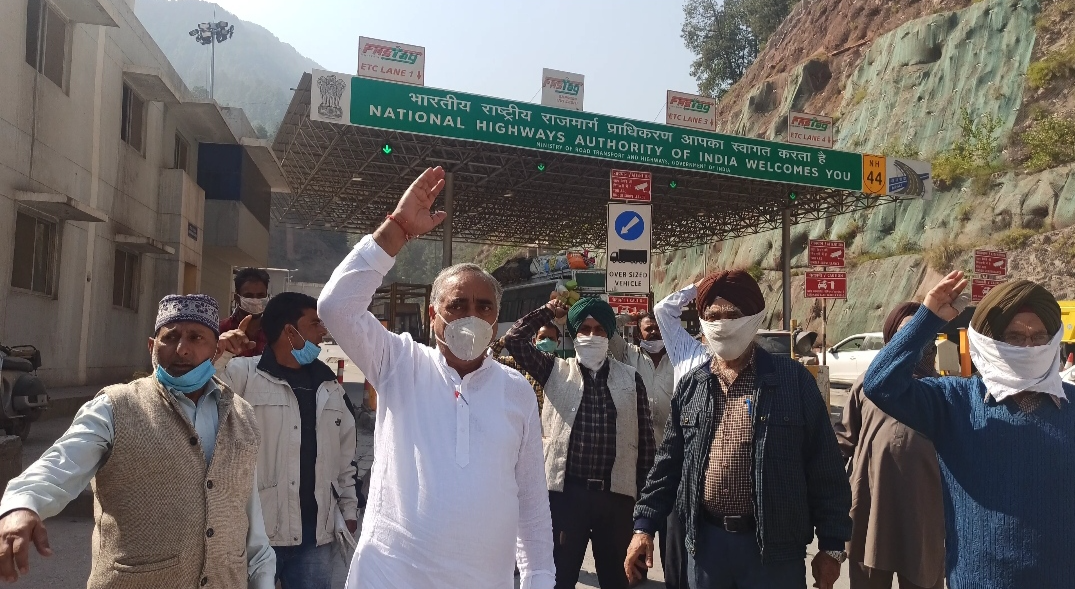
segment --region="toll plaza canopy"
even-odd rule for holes
[[[864,155],[727,135],[570,110],[315,70],[302,76],[273,145],[292,192],[273,196],[273,219],[286,226],[369,233],[383,221],[414,177],[428,166],[442,165],[451,175],[451,236],[464,241],[557,248],[584,246],[604,247],[610,168],[652,172],[653,249],[664,251],[780,228],[785,209],[793,222],[817,219],[923,194],[919,176],[896,183],[888,175],[863,173]],[[877,167],[879,158],[866,157],[867,167]]]

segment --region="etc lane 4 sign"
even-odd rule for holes
[[[831,149],[833,145],[833,118],[791,111],[788,117],[788,124],[787,141],[792,144]]]
[[[681,128],[590,113],[567,113],[562,109],[425,87],[412,86],[315,70],[312,77],[311,118],[315,120],[489,143],[624,162],[722,174],[737,177],[856,191],[862,190],[862,155],[856,153],[791,146],[787,144]],[[345,88],[338,88],[339,81],[346,81]]]
[[[652,174],[648,172],[641,172],[613,169],[610,173],[610,200],[637,202],[643,202],[647,203],[651,201],[652,187]]]
[[[425,48],[364,37],[359,37],[358,72],[359,76],[392,81],[413,85],[424,86]]]
[[[648,294],[650,286],[651,206],[610,203],[608,207],[608,237],[607,246],[608,260],[606,266],[606,289],[607,293],[630,294]]]
[[[810,298],[833,299],[847,299],[847,280],[845,272],[831,272],[807,271],[805,278],[805,297]]]

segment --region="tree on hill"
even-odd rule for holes
[[[686,47],[696,55],[690,73],[697,80],[700,94],[719,98],[736,82],[743,77],[747,69],[754,61],[768,39],[790,12],[791,0],[687,0],[684,6],[685,19],[681,31]]]

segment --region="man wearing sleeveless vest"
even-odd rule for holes
[[[95,517],[88,589],[168,588],[272,589],[276,560],[264,531],[261,509],[255,485],[255,462],[260,439],[252,407],[215,379],[211,362],[217,350],[219,320],[217,302],[207,295],[169,296],[162,298],[150,346],[155,374],[129,383],[107,387],[80,409],[69,429],[43,456],[9,484],[0,504],[0,578],[11,583],[28,571],[29,546],[32,542],[43,557],[51,555],[43,519],[56,515],[92,481]]]
[[[607,589],[625,589],[629,585],[623,564],[632,534],[632,506],[653,462],[655,446],[648,396],[641,376],[629,366],[608,357],[609,339],[616,331],[616,317],[611,307],[601,299],[589,298],[578,301],[569,308],[554,296],[553,300],[519,320],[505,336],[506,347],[520,367],[544,384],[545,394],[542,416],[545,468],[553,525],[557,589],[575,588],[590,539],[600,585]],[[565,361],[535,348],[533,336],[553,319],[567,316],[567,335],[573,339],[576,356]]]

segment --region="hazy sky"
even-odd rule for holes
[[[542,67],[585,74],[584,110],[651,121],[660,113],[662,123],[666,89],[695,93],[697,85],[688,73],[692,57],[679,35],[683,17],[681,0],[412,0],[408,2],[357,0],[215,0],[218,4],[242,18],[263,26],[329,70],[355,74],[359,35],[426,47],[426,83],[430,86],[523,101],[532,99],[540,88]]]

